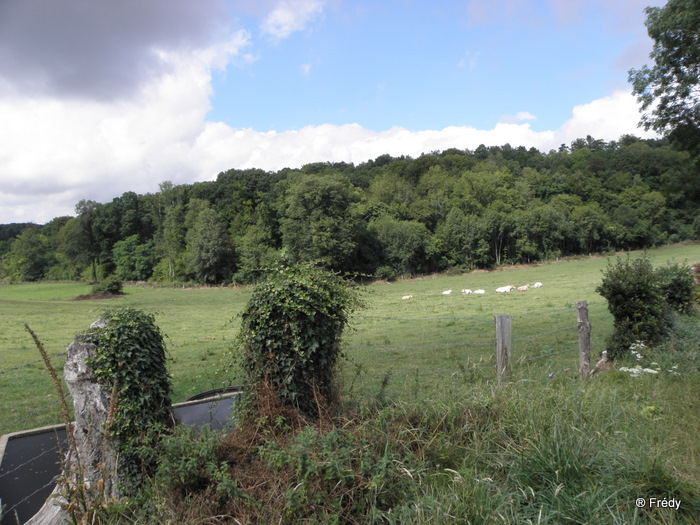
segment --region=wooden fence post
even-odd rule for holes
[[[588,317],[587,301],[577,301],[576,304],[578,329],[579,335],[579,370],[580,378],[583,379],[587,378],[589,374],[590,362],[590,340],[591,326]]]
[[[502,386],[510,362],[512,341],[511,321],[512,319],[510,315],[495,315],[496,335],[497,369],[498,385]]]

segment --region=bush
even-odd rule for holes
[[[694,299],[694,280],[689,266],[676,263],[669,264],[656,270],[656,274],[658,278],[661,293],[669,307],[678,313],[686,315],[692,313]]]
[[[119,295],[123,293],[123,283],[120,278],[115,275],[112,275],[100,282],[95,284],[92,289],[92,294],[115,295]]]
[[[624,259],[618,257],[614,265],[609,260],[602,282],[595,290],[608,301],[608,308],[614,319],[614,328],[607,345],[608,356],[613,359],[625,356],[631,344],[638,340],[650,345],[658,343],[667,332],[670,326],[670,318],[659,277],[653,269],[651,261],[646,253],[633,261],[629,255]]]
[[[336,396],[334,377],[337,360],[341,354],[340,337],[347,322],[349,313],[359,305],[357,294],[348,282],[337,275],[306,264],[278,268],[269,272],[267,281],[257,287],[241,316],[242,320],[238,343],[242,351],[243,368],[247,375],[245,393],[248,408],[272,393],[285,406],[312,418],[317,414],[319,399],[331,402]]]

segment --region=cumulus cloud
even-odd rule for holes
[[[261,25],[263,32],[270,35],[277,40],[281,40],[290,36],[292,33],[303,30],[309,22],[322,12],[324,4],[324,0],[281,0],[270,13],[266,16]]]
[[[161,52],[159,58],[167,67],[167,71],[141,87],[132,97],[115,101],[85,100],[70,98],[0,96],[0,113],[4,117],[0,130],[0,222],[45,221],[59,215],[72,214],[74,205],[83,198],[105,202],[126,191],[147,192],[156,190],[160,181],[191,182],[198,174],[197,139],[205,128],[205,116],[210,109],[211,85],[211,70],[225,63],[231,54],[236,54],[248,44],[248,34],[240,30],[218,45],[185,53]]]
[[[574,107],[572,117],[563,124],[556,133],[556,140],[564,143],[568,143],[575,139],[590,135],[595,138],[607,141],[614,140],[625,134],[632,134],[644,138],[650,138],[656,135],[636,127],[640,119],[639,106],[635,98],[629,90],[618,90],[611,95],[591,102],[587,104],[579,105]]]
[[[86,2],[82,0],[63,0],[59,2],[46,2],[42,0],[0,1],[0,94],[19,94],[37,96],[51,95],[106,100],[130,96],[153,78],[168,73],[169,64],[160,60],[159,51],[164,50],[200,48],[220,37],[224,29],[220,21],[225,19],[223,0],[175,0],[163,1],[121,0],[117,2]]]
[[[630,92],[619,91],[608,97],[575,107],[571,117],[557,130],[533,131],[528,123],[499,122],[491,129],[484,130],[463,126],[433,130],[413,131],[398,127],[382,131],[369,130],[357,124],[308,126],[297,130],[262,132],[250,129],[236,129],[220,122],[205,122],[205,115],[208,110],[208,73],[199,58],[172,65],[177,74],[166,77],[146,90],[137,101],[116,105],[43,102],[28,102],[18,107],[0,103],[0,113],[12,119],[9,133],[0,132],[0,141],[13,155],[0,155],[0,223],[27,221],[43,222],[60,215],[71,214],[77,201],[87,197],[104,203],[126,191],[154,192],[163,180],[185,183],[214,179],[219,172],[233,168],[257,168],[275,170],[320,161],[359,163],[385,154],[418,156],[422,153],[454,147],[473,150],[481,144],[534,147],[545,152],[588,134],[608,142],[634,130],[639,117],[636,101]],[[640,130],[637,136],[652,136]]]

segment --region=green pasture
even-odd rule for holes
[[[513,315],[512,382],[543,381],[551,377],[576,376],[578,363],[575,301],[587,300],[592,328],[592,355],[595,360],[612,325],[604,300],[594,292],[608,260],[604,257],[591,257],[522,267],[450,276],[430,276],[391,283],[376,283],[365,287],[366,308],[355,313],[344,341],[347,357],[342,364],[342,374],[346,392],[363,398],[379,396],[437,399],[453,395],[466,381],[484,389],[495,382],[494,314]],[[124,297],[102,300],[73,300],[77,296],[90,293],[90,285],[80,283],[0,284],[0,434],[59,422],[56,394],[33,341],[23,326],[27,322],[43,342],[49,355],[62,354],[77,332],[85,330],[106,308],[129,305],[152,313],[167,338],[175,396],[177,403],[196,393],[241,380],[221,374],[223,354],[229,349],[238,329],[237,315],[248,301],[252,288],[176,288],[147,285],[125,287]],[[649,252],[658,266],[670,261],[700,263],[700,244],[665,247]],[[542,281],[543,288],[505,294],[495,294],[495,288],[510,284],[517,286]],[[462,295],[462,288],[487,290],[485,295]],[[59,355],[51,360],[61,374],[64,359]],[[401,300],[408,293],[414,298]],[[452,289],[450,296],[441,292]]]

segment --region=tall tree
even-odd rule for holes
[[[187,248],[189,267],[191,272],[198,281],[213,284],[221,282],[228,277],[233,266],[233,250],[225,226],[215,211],[209,208],[205,208],[199,214],[193,226],[187,233]]]
[[[647,129],[652,129],[665,135],[682,148],[687,150],[696,158],[700,158],[700,2],[696,0],[669,0],[664,7],[646,7],[646,25],[648,33],[655,43],[650,56],[655,66],[629,70],[629,78],[644,112],[640,123]]]
[[[3,272],[13,280],[28,281],[36,281],[44,278],[55,258],[46,237],[35,228],[27,228],[12,243],[9,251],[4,255],[2,260]]]
[[[284,245],[294,261],[319,261],[335,270],[351,271],[357,245],[356,235],[359,230],[359,217],[352,204],[358,200],[353,188],[346,176],[330,174],[321,176],[306,175],[288,190],[286,198],[286,214],[282,227]]]
[[[77,217],[68,221],[61,230],[59,235],[60,243],[59,250],[65,253],[74,265],[79,267],[85,264],[91,264],[93,282],[97,280],[97,260],[100,250],[99,241],[95,230],[98,211],[100,205],[96,201],[86,200],[81,200],[76,206]]]

